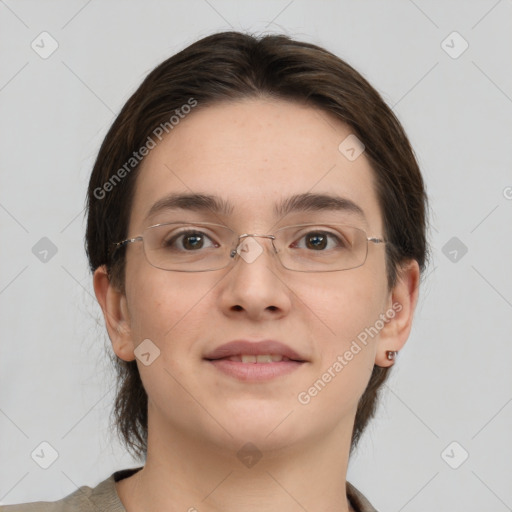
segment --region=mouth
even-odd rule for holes
[[[214,368],[229,376],[242,381],[265,381],[290,374],[308,361],[290,347],[279,342],[271,340],[252,342],[244,340],[237,340],[221,346],[211,352],[204,357]]]
[[[211,360],[215,360],[233,358],[240,358],[232,361],[251,363],[262,363],[279,362],[283,360],[289,360],[301,362],[305,362],[306,358],[287,345],[278,341],[272,340],[251,341],[245,340],[233,340],[218,347],[204,355],[204,359]]]

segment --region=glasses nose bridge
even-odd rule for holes
[[[238,236],[236,240],[236,245],[234,249],[231,254],[233,258],[240,250],[241,244],[242,246],[244,239],[245,241],[248,237],[257,238],[264,238],[271,239],[272,243],[272,247],[275,253],[277,253],[277,250],[274,244],[274,240],[277,238],[273,235],[265,234],[245,233]]]
[[[273,240],[276,238],[274,235],[255,234],[254,234],[243,234],[238,236],[238,238],[239,242],[242,238],[251,237],[269,238]]]

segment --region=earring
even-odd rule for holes
[[[388,360],[394,360],[396,356],[398,353],[398,351],[386,351],[386,355]]]

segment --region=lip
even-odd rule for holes
[[[249,355],[257,355],[274,354],[283,356],[295,362],[304,362],[307,360],[290,347],[280,342],[273,340],[252,341],[242,340],[234,340],[218,347],[204,356],[204,359],[210,360],[218,360],[232,356]],[[280,363],[255,363],[258,364],[282,364]],[[252,364],[250,363],[242,363],[245,364]]]
[[[218,359],[216,360],[207,360],[208,364],[227,375],[235,378],[241,381],[251,382],[266,381],[289,374],[302,366],[305,362],[291,360],[278,362],[264,363],[246,363],[231,361],[228,359]]]
[[[291,373],[303,365],[307,362],[300,354],[286,345],[280,342],[272,340],[254,341],[240,340],[236,340],[220,346],[207,354],[204,359],[215,368],[227,375],[242,381],[249,382],[267,381],[277,377],[286,375]],[[244,363],[227,359],[232,356],[249,355],[265,355],[267,354],[280,355],[289,359],[277,362],[251,363]]]

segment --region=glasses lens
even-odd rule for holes
[[[194,272],[222,269],[229,265],[233,251],[238,245],[238,236],[228,227],[211,223],[197,223],[171,222],[148,227],[143,234],[143,242],[145,255],[149,263],[155,267],[165,270]],[[303,224],[282,228],[275,233],[274,243],[278,257],[284,267],[290,270],[309,272],[323,272],[352,269],[363,265],[367,257],[368,245],[366,232],[361,229],[340,224]]]
[[[223,268],[229,264],[229,256],[235,237],[234,233],[227,227],[214,224],[203,223],[197,224],[175,222],[156,225],[148,228],[144,231],[143,238],[145,255],[150,264],[161,269],[179,271],[203,271]]]
[[[365,263],[367,252],[367,236],[364,230],[350,226],[335,224],[311,224],[283,228],[276,232],[276,248],[281,262],[285,268],[298,271],[313,272],[344,270],[355,268]]]

